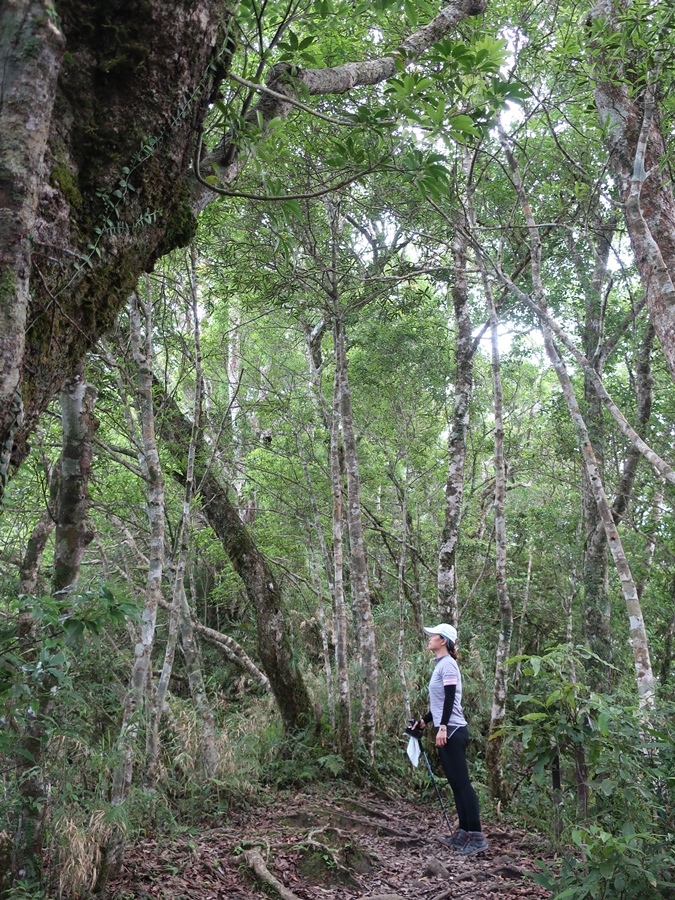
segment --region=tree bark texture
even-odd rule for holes
[[[88,510],[87,490],[92,458],[92,443],[94,432],[98,425],[94,415],[94,405],[97,394],[96,389],[86,383],[83,360],[73,375],[67,379],[61,395],[62,438],[54,554],[54,566],[51,591],[55,594],[64,594],[73,590],[79,577],[80,567],[86,546],[91,542],[93,534],[87,526]]]
[[[13,463],[18,463],[27,455],[27,438],[38,417],[84,355],[111,326],[142,272],[151,270],[157,258],[190,240],[197,224],[190,205],[188,180],[195,142],[215,86],[228,63],[233,46],[226,37],[232,14],[219,0],[142,0],[56,0],[56,4],[13,0],[3,5],[0,45],[3,85],[0,115],[0,255],[2,376],[0,388],[0,448],[14,438]],[[16,389],[21,372],[24,421],[19,427]]]
[[[34,230],[39,196],[45,179],[44,160],[59,72],[65,46],[64,36],[54,22],[47,0],[7,0],[0,11],[0,496],[7,482],[15,435],[23,423],[23,402],[21,386],[24,358],[25,335],[30,299],[30,278],[32,251],[31,235]],[[63,375],[72,371],[72,362]]]
[[[49,479],[49,500],[46,509],[34,527],[29,538],[19,571],[19,595],[25,595],[35,594],[39,589],[39,570],[45,548],[56,523],[58,488],[60,465],[60,458],[52,467]],[[27,627],[30,627],[30,612],[27,617]]]
[[[448,470],[445,488],[445,503],[444,522],[438,558],[438,603],[439,619],[458,625],[457,551],[462,515],[466,445],[473,381],[473,360],[475,352],[468,302],[467,267],[467,242],[465,227],[458,227],[453,238],[452,248],[454,264],[452,296],[457,332],[455,348],[455,380],[453,413],[448,440]]]

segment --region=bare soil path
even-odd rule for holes
[[[409,900],[480,900],[517,897],[541,900],[552,895],[527,877],[537,870],[533,860],[547,857],[542,838],[501,824],[484,826],[490,845],[487,851],[464,859],[435,840],[443,832],[438,808],[370,792],[322,791],[312,788],[239,813],[231,813],[223,827],[205,827],[200,833],[176,837],[152,836],[129,848],[122,877],[110,885],[110,900],[168,900],[224,900],[228,898],[282,898],[286,900]]]

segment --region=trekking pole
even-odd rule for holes
[[[453,829],[448,817],[447,813],[440,791],[438,784],[432,771],[428,757],[420,742],[420,747],[426,766],[428,772],[435,789],[442,811],[446,823],[450,834],[453,834]]]
[[[406,734],[415,738],[418,742],[430,778],[433,784],[442,810],[443,816],[450,834],[454,832],[448,817],[447,813],[438,784],[434,775],[426,752],[421,742],[421,734],[415,733],[414,724],[414,720],[410,720]]]

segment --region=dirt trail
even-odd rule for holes
[[[464,859],[435,840],[442,831],[439,809],[398,799],[391,800],[374,793],[322,793],[304,790],[270,805],[230,816],[226,826],[204,828],[200,833],[177,838],[149,838],[129,848],[122,876],[110,886],[110,900],[133,900],[145,898],[177,898],[211,900],[230,898],[284,898],[291,900],[426,900],[503,898],[547,898],[551,895],[527,876],[537,870],[533,860],[546,857],[539,839],[519,830],[486,823],[484,830],[491,844],[486,852]]]

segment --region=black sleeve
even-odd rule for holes
[[[447,725],[451,715],[455,700],[456,690],[456,684],[451,685],[446,685],[444,688],[444,702],[440,725]]]
[[[431,722],[433,721],[433,716],[430,710],[423,718],[423,720],[427,725]]]

